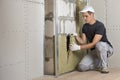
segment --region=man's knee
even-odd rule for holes
[[[79,64],[78,66],[78,70],[81,71],[85,71],[89,70],[89,66],[88,66],[84,64]]]
[[[97,50],[101,52],[102,51],[106,51],[106,43],[104,42],[98,42],[95,47],[97,48]]]

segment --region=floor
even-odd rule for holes
[[[46,75],[43,77],[36,79],[33,80],[120,80],[120,68],[111,68],[109,73],[107,74],[103,74],[97,71],[92,71],[82,72],[74,71],[69,73],[63,74],[65,75],[60,75],[60,76],[56,78],[55,76],[50,76]]]

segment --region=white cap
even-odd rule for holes
[[[94,13],[95,12],[92,6],[85,6],[80,12],[82,13],[90,11],[90,12]]]

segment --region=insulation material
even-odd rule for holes
[[[58,68],[59,74],[60,74],[72,71],[76,69],[77,65],[80,61],[85,52],[86,51],[75,51],[73,52],[69,50],[67,50],[67,42],[68,44],[67,40],[68,42],[67,38],[68,39],[66,34],[59,34],[58,39],[58,60],[59,66],[58,64],[59,70]],[[76,43],[76,40],[75,40],[74,36],[70,35],[70,43]]]
[[[76,27],[77,33],[81,33],[81,30],[84,22],[82,16],[83,15],[78,12],[81,11],[83,8],[87,3],[82,1],[83,0],[76,0],[76,17],[77,15],[76,20]]]

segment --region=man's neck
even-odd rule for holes
[[[93,18],[89,24],[92,25],[97,21],[94,19]]]

